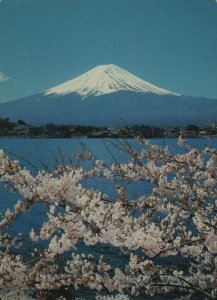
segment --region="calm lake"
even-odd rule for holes
[[[56,163],[72,163],[78,166],[78,161],[76,157],[76,153],[80,152],[84,149],[88,149],[93,152],[96,158],[104,160],[109,163],[114,161],[114,157],[119,162],[125,162],[129,160],[128,156],[120,151],[119,147],[119,143],[117,139],[89,139],[85,138],[75,139],[42,139],[20,138],[0,138],[0,149],[4,149],[12,159],[17,159],[21,160],[22,164],[33,171],[35,166],[38,170],[47,169],[52,169]],[[20,232],[27,237],[31,228],[40,228],[40,224],[46,219],[46,209],[40,205],[35,205],[33,209],[22,216],[19,219],[10,230],[10,233],[17,234]],[[91,252],[97,256],[103,253],[106,255],[115,263],[120,264],[124,258],[118,249],[106,245],[102,246],[92,247]],[[4,211],[8,208],[13,207],[14,203],[21,197],[4,189],[0,182],[0,212]],[[99,189],[111,197],[116,197],[112,183],[99,180],[90,180],[86,185]],[[129,198],[135,198],[144,193],[147,193],[150,189],[149,184],[139,183],[135,183],[128,186]],[[203,148],[207,146],[217,148],[217,138],[195,138],[193,139],[188,139],[189,143],[199,148]],[[168,145],[175,153],[185,151],[177,145],[177,139],[151,139],[150,141],[154,144],[165,146]],[[93,293],[84,290],[77,293],[77,297],[83,297],[83,299],[92,299]],[[137,141],[129,138],[128,143],[137,149],[141,148]],[[78,251],[86,252],[85,247],[81,242],[78,247]],[[27,242],[26,246],[26,252],[31,245]],[[164,299],[158,296],[153,299]],[[168,297],[166,299],[174,299]]]

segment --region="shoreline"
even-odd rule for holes
[[[135,137],[129,136],[83,136],[81,135],[79,136],[64,137],[60,136],[0,136],[0,139],[4,139],[8,138],[15,139],[78,139],[82,138],[89,139],[135,139]],[[217,135],[188,135],[184,137],[187,138],[217,138]],[[145,137],[142,138],[146,139],[154,139],[177,138],[180,136],[178,135],[176,136],[163,136]]]

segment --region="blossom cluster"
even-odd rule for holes
[[[120,300],[143,294],[151,296],[164,293],[175,293],[178,299],[190,299],[196,295],[205,299],[216,299],[217,295],[217,151],[208,147],[202,150],[192,147],[181,137],[178,144],[184,148],[184,152],[174,154],[169,148],[153,145],[148,140],[139,139],[142,150],[133,149],[128,143],[122,143],[119,148],[130,156],[127,164],[115,161],[111,164],[96,159],[92,152],[77,154],[77,158],[91,160],[93,165],[89,168],[61,164],[53,170],[34,173],[21,166],[19,162],[10,159],[4,151],[0,150],[0,180],[7,189],[20,195],[20,199],[12,209],[7,209],[0,218],[0,288],[36,289],[36,291],[47,290],[88,288],[95,291],[97,300],[112,299]],[[39,228],[31,228],[28,239],[35,246],[28,255],[18,253],[26,239],[19,237],[14,237],[10,229],[23,214],[27,214],[37,203],[48,208],[47,218]],[[109,245],[124,255],[123,264],[115,265],[104,256],[97,257],[90,250],[100,245]],[[85,182],[96,179],[111,181],[117,194],[116,198],[106,195],[102,190],[88,187]],[[128,184],[139,182],[141,186],[149,184],[149,190],[144,189],[144,193],[132,199],[127,190]],[[79,243],[84,243],[89,254],[79,252]],[[41,243],[47,245],[42,248]]]

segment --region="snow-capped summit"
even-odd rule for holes
[[[79,94],[83,99],[89,96],[97,96],[105,94],[108,94],[119,91],[133,91],[143,93],[152,93],[160,95],[179,95],[164,89],[159,88],[141,79],[127,71],[113,64],[108,65],[100,65],[94,68],[80,76],[73,79],[62,84],[52,88],[44,92],[44,96],[51,95],[57,96],[64,95],[74,93]]]

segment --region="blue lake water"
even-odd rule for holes
[[[97,159],[101,159],[109,163],[114,162],[114,157],[119,162],[127,162],[130,158],[119,150],[118,139],[89,139],[85,138],[77,139],[50,139],[0,138],[0,149],[4,149],[12,159],[17,159],[21,160],[22,164],[34,172],[35,168],[41,170],[46,168],[51,169],[58,163],[72,163],[78,166],[78,161],[75,154],[85,148],[91,150]],[[17,234],[21,232],[27,237],[31,228],[40,228],[40,224],[47,219],[46,212],[46,208],[38,204],[28,212],[20,217],[13,227],[10,229],[10,233]],[[4,212],[8,207],[12,207],[17,200],[21,198],[20,195],[14,194],[4,189],[0,182],[0,212]],[[92,248],[92,252],[97,255],[109,253],[110,258],[114,261],[121,263],[122,257],[118,250],[105,245]],[[93,187],[102,191],[110,196],[115,198],[117,196],[114,191],[113,184],[100,180],[92,180],[87,183],[88,187]],[[150,188],[149,184],[139,183],[135,183],[128,186],[129,198],[135,198],[144,193],[149,192]],[[217,148],[217,138],[208,139],[206,138],[195,138],[187,140],[193,145],[199,148],[203,148],[207,146]],[[151,139],[150,141],[154,144],[165,146],[168,145],[175,153],[183,151],[177,144],[177,139]],[[137,149],[141,147],[136,140],[128,139],[129,144]],[[80,243],[80,251],[85,251],[84,245]],[[92,299],[91,295],[86,295],[87,299]],[[83,291],[82,298],[88,291]],[[164,299],[157,297],[154,299]],[[27,243],[26,247],[31,246]]]

